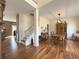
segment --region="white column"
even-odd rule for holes
[[[35,47],[39,46],[39,28],[38,30],[39,26],[38,28],[39,15],[39,9],[37,7],[36,10],[34,12],[34,41],[33,39],[34,45]]]
[[[16,37],[18,43],[19,41],[19,14],[17,14],[16,17],[16,24],[17,30]]]

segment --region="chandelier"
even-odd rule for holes
[[[59,13],[58,12],[59,19],[57,21],[58,23],[62,23],[61,18],[60,19],[61,14]]]

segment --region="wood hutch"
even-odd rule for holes
[[[67,38],[67,23],[66,22],[58,23],[57,21],[56,26],[56,34],[63,35],[65,35],[65,38]]]
[[[66,39],[67,37],[67,24],[65,20],[64,22],[60,20],[60,14],[57,15],[59,15],[59,19],[56,24],[56,34],[60,35],[65,36]]]

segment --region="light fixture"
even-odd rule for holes
[[[60,18],[61,14],[59,13],[58,12],[59,19],[57,21],[58,23],[62,23],[61,19]]]

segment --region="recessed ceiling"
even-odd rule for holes
[[[46,17],[51,19],[59,17],[56,15],[60,12],[62,17],[72,16],[76,16],[77,15],[78,17],[79,13],[78,14],[79,10],[79,0],[34,0],[38,5],[42,6],[40,9],[40,15],[42,15]],[[16,0],[7,0],[6,3],[6,8],[4,13],[5,17],[4,15],[4,21],[5,19],[12,20],[16,19],[16,14],[19,13],[25,13],[30,12],[35,9],[23,0],[18,0],[20,1]]]
[[[41,7],[47,4],[52,1],[54,0],[32,0],[37,4],[38,4],[39,7]]]
[[[9,21],[13,20],[11,21],[16,21],[16,14],[19,13],[26,13],[30,12],[34,10],[34,8],[25,1],[23,0],[6,0],[6,7],[4,13],[4,20],[11,20]]]
[[[79,16],[79,12],[78,14],[79,10],[79,0],[55,0],[51,2],[44,6],[40,9],[40,15],[41,15],[50,19],[56,18],[57,20],[58,16],[58,15],[56,14],[61,13],[61,14],[62,19],[64,17],[68,17]]]

